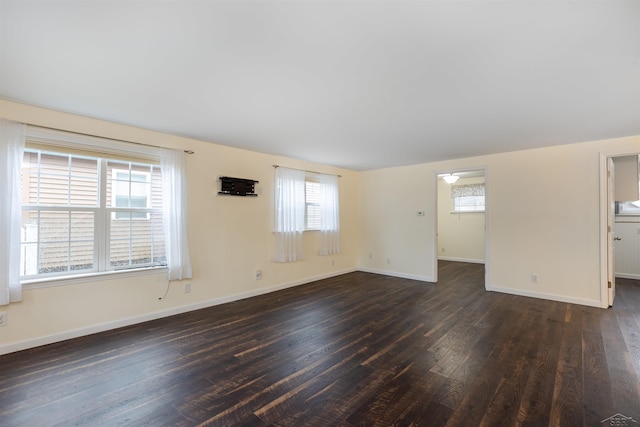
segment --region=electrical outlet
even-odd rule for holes
[[[331,261],[331,266],[334,266],[335,265],[335,261],[333,258]]]
[[[191,283],[185,283],[184,286],[184,293],[191,293]]]
[[[7,325],[7,320],[8,314],[5,312],[1,312],[0,315],[0,327],[3,327]]]
[[[442,247],[441,250],[442,253],[445,253],[445,247]]]
[[[369,259],[372,259],[373,257],[373,255],[370,251],[369,255]]]
[[[387,259],[386,262],[388,265],[391,263],[390,259]]]
[[[263,276],[262,271],[259,269],[255,271],[255,280],[262,280]]]
[[[538,275],[536,274],[531,274],[531,283],[538,283]]]

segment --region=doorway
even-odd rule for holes
[[[486,287],[488,274],[487,251],[487,178],[486,167],[458,170],[438,171],[435,175],[435,220],[434,274],[437,282],[438,261],[446,261],[476,263],[485,265],[485,275],[484,282]]]
[[[640,267],[637,262],[637,256],[640,252],[640,240],[636,238],[640,231],[640,200],[640,157],[638,153],[614,156],[607,156],[601,153],[600,158],[601,179],[600,188],[600,200],[601,208],[600,212],[601,254],[601,307],[606,308],[614,305],[616,278],[640,279]]]

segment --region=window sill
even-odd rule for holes
[[[69,285],[90,281],[97,281],[119,279],[144,275],[166,273],[168,267],[164,266],[150,267],[104,272],[97,272],[64,276],[58,276],[39,279],[34,279],[22,280],[21,283],[23,290]]]
[[[614,222],[617,223],[640,223],[640,216],[636,215],[616,215]]]
[[[478,210],[476,211],[452,211],[449,213],[454,214],[475,214],[479,213],[484,214],[485,212],[485,210]]]

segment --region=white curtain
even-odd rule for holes
[[[275,173],[275,262],[289,262],[303,259],[303,232],[305,228],[305,171],[277,167]]]
[[[165,251],[167,262],[169,280],[179,280],[192,278],[192,273],[187,232],[187,192],[185,154],[182,150],[173,150],[167,149],[162,151],[161,162],[163,193],[163,224],[165,239]]]
[[[0,236],[4,236],[0,240],[0,305],[6,305],[12,302],[22,301],[22,293],[19,275],[20,260],[21,218],[21,167],[25,142],[25,124],[0,119]]]
[[[322,174],[320,177],[320,255],[332,255],[340,252],[339,235],[340,226],[339,225],[339,206],[338,177],[334,175],[328,175]]]

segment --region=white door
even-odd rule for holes
[[[612,158],[607,158],[607,201],[608,205],[607,216],[607,250],[608,300],[609,306],[613,306],[615,295],[615,271],[614,252],[615,212],[615,204],[614,191],[615,187],[614,180],[614,164]]]

